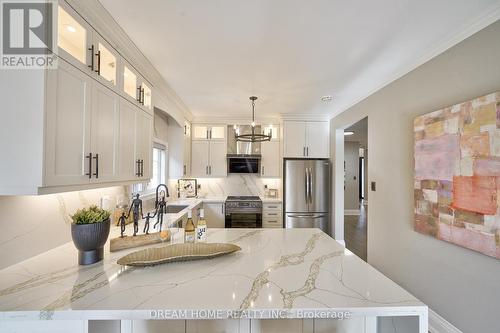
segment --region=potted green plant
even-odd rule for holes
[[[72,216],[71,232],[73,241],[79,252],[78,260],[80,265],[87,265],[95,263],[102,260],[104,251],[103,247],[107,240],[110,229],[110,212],[93,205],[88,208],[80,209]]]

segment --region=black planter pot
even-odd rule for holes
[[[87,265],[102,261],[104,252],[103,247],[107,240],[110,230],[110,218],[102,222],[87,224],[71,224],[71,230],[72,238],[76,248],[79,250],[78,260],[80,265]]]

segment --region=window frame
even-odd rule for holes
[[[165,181],[164,183],[167,185],[168,181],[169,151],[168,142],[165,142],[157,138],[153,138],[152,143],[152,151],[151,158],[152,172],[151,179],[146,182],[139,182],[131,185],[131,193],[135,194],[139,194],[142,196],[148,196],[154,194],[156,190],[156,185],[152,188],[149,187],[151,182],[153,181],[153,177],[155,164],[153,163],[154,155],[154,149],[164,150],[165,156],[163,170],[164,168],[164,173],[163,177]]]

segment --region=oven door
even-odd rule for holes
[[[262,228],[262,214],[258,213],[252,213],[246,212],[242,213],[234,212],[226,213],[225,220],[225,228]]]

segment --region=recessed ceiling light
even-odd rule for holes
[[[330,95],[325,95],[327,96],[322,96],[321,99],[321,101],[326,102],[332,101],[333,99],[334,98]]]
[[[66,25],[66,29],[67,31],[72,33],[76,32],[76,28],[71,25]]]
[[[354,132],[352,131],[345,131],[344,134],[344,136],[349,136],[354,134]]]

